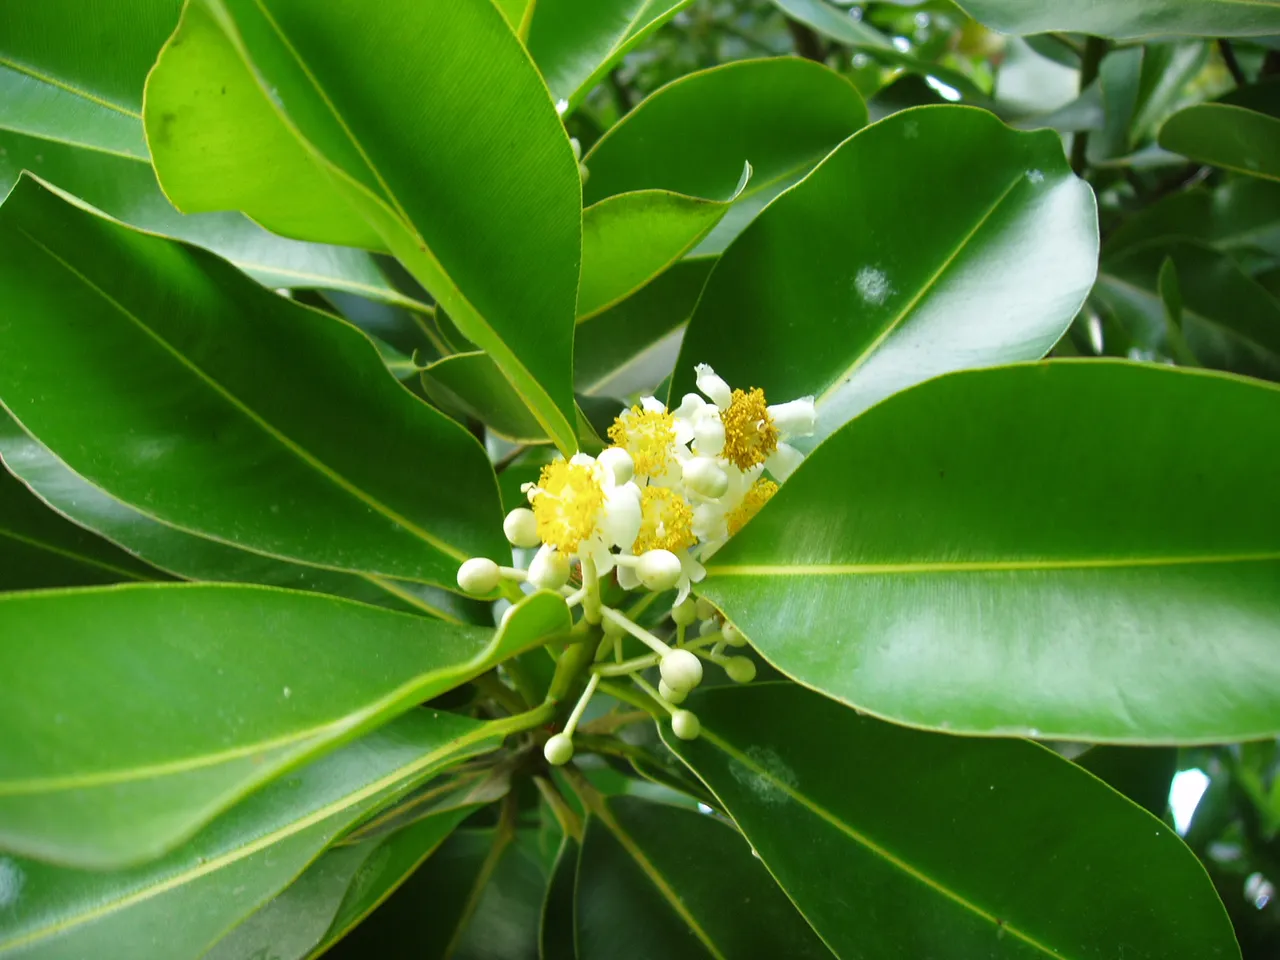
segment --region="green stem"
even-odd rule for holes
[[[1101,62],[1108,49],[1107,41],[1103,38],[1091,36],[1087,38],[1081,61],[1079,89],[1082,92],[1097,79]],[[1087,165],[1087,151],[1089,132],[1085,130],[1076,133],[1073,138],[1071,157],[1071,169],[1078,175],[1082,175]]]

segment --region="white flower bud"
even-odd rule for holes
[[[712,457],[698,456],[690,459],[683,464],[683,479],[687,487],[696,493],[708,498],[715,499],[721,497],[727,492],[729,483],[728,474]]]
[[[567,99],[562,98],[555,101],[555,109],[558,115],[562,116],[568,109],[569,105]]]
[[[800,399],[767,407],[768,412],[776,427],[783,436],[799,437],[810,436],[814,433],[816,420],[815,402],[813,395]]]
[[[563,732],[549,738],[544,746],[544,756],[548,763],[555,766],[565,765],[573,756],[574,748],[571,737]]]
[[[725,380],[716,374],[708,364],[698,364],[695,368],[697,388],[711,400],[721,410],[725,409],[730,405],[732,397],[731,389]]]
[[[608,544],[624,549],[629,548],[635,541],[639,534],[642,523],[642,512],[640,489],[633,483],[629,482],[605,490],[605,499],[600,521],[600,530]]]
[[[701,662],[696,655],[687,650],[675,649],[664,655],[660,663],[661,679],[669,689],[687,693],[698,685],[702,679],[703,670]]]
[[[602,451],[596,461],[613,476],[615,483],[620,485],[632,480],[634,473],[634,463],[632,457],[624,448],[615,446]]]
[[[467,559],[459,568],[457,575],[457,583],[464,592],[474,595],[482,595],[490,593],[497,588],[501,579],[501,575],[498,565],[492,560],[481,557]]]
[[[705,598],[699,597],[696,601],[696,611],[698,619],[707,620],[716,616],[717,610],[711,602]]]
[[[700,721],[691,711],[681,709],[675,712],[671,719],[672,730],[677,737],[684,740],[695,740],[700,734],[701,730]]]
[[[649,550],[641,556],[636,567],[636,573],[641,583],[648,589],[654,592],[660,592],[674,588],[678,582],[682,573],[682,566],[679,558],[668,550]]]
[[[570,572],[569,558],[548,545],[543,545],[534,556],[528,571],[528,582],[538,589],[556,590],[568,582]]]
[[[740,630],[730,623],[726,622],[722,628],[722,637],[726,644],[731,646],[738,647],[746,645],[747,640]]]
[[[679,626],[689,626],[697,620],[696,604],[692,599],[687,598],[683,601],[675,605],[672,609],[672,617],[674,622]]]
[[[571,137],[570,140],[571,149],[572,149],[575,161],[581,161],[582,153],[581,142],[575,137]]]
[[[508,513],[503,522],[503,530],[509,542],[516,547],[527,548],[537,547],[540,543],[537,527],[537,522],[532,510],[523,507],[514,509]]]
[[[742,656],[735,656],[722,663],[726,673],[730,679],[736,683],[748,683],[756,677],[756,666],[750,658]]]
[[[668,686],[665,681],[660,680],[658,687],[659,692],[662,697],[674,705],[682,703],[686,698],[688,693],[684,691],[677,691]]]

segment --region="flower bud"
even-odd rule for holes
[[[726,622],[721,629],[723,639],[728,646],[740,647],[746,645],[747,640],[740,630],[730,623]]]
[[[736,656],[728,659],[723,664],[726,673],[730,679],[736,683],[749,683],[756,677],[756,666],[750,658],[743,656]]]
[[[524,548],[531,548],[539,546],[540,540],[537,529],[537,522],[532,510],[523,507],[514,509],[508,513],[503,522],[503,529],[507,539],[514,546]]]
[[[668,686],[665,681],[660,680],[658,687],[660,695],[670,703],[677,705],[684,701],[688,695],[688,691],[677,691]]]
[[[690,598],[686,599],[672,608],[672,617],[674,622],[679,626],[689,626],[697,620],[696,605],[694,601]]]
[[[641,556],[636,568],[637,577],[645,587],[654,592],[660,592],[674,588],[679,580],[682,572],[680,559],[668,550],[649,550]]]
[[[544,545],[538,551],[531,562],[528,574],[528,582],[539,589],[555,590],[567,583],[570,573],[570,567],[568,557],[548,545]]]
[[[570,143],[573,153],[575,161],[581,161],[582,153],[581,142],[575,137],[570,137]]]
[[[708,498],[715,499],[721,497],[727,492],[729,481],[727,473],[712,457],[698,456],[687,460],[683,466],[683,479],[687,487],[696,493]]]
[[[696,601],[696,612],[699,619],[706,620],[713,618],[717,612],[716,608],[707,599],[699,597]]]
[[[474,595],[482,595],[490,593],[497,588],[501,579],[501,575],[498,565],[492,560],[481,557],[467,559],[459,568],[457,575],[457,583],[464,592]]]
[[[634,477],[634,462],[630,454],[624,448],[615,446],[605,449],[597,458],[597,462],[611,474],[617,484],[625,484]]]
[[[681,709],[675,712],[671,719],[672,730],[677,737],[684,740],[695,740],[701,732],[700,720],[691,711]]]
[[[686,650],[676,649],[668,652],[660,662],[661,679],[669,689],[686,693],[694,688],[701,682],[703,671],[701,662],[696,655]]]
[[[574,748],[571,737],[563,732],[549,738],[544,746],[544,756],[548,763],[555,766],[565,765],[573,756]]]
[[[707,364],[698,364],[695,368],[695,381],[698,389],[715,403],[718,408],[725,409],[730,405],[732,398],[732,391],[726,381],[721,377]]]

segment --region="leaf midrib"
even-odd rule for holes
[[[965,573],[1138,568],[1243,563],[1260,563],[1280,561],[1280,551],[1249,554],[1076,559],[1009,561],[924,562],[884,564],[743,564],[707,565],[708,574],[735,576],[865,576],[930,573]]]
[[[141,121],[143,114],[98,96],[88,91],[46,74],[4,56],[0,56],[0,67],[4,67],[61,90],[99,106]]]
[[[232,407],[307,466],[358,501],[440,552],[460,561],[467,558],[464,552],[439,539],[378,500],[338,473],[267,421],[153,330],[140,318],[21,226],[18,231],[34,245],[104,300]]]

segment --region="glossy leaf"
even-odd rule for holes
[[[1219,102],[1197,104],[1179,111],[1166,121],[1159,133],[1159,144],[1166,149],[1203,163],[1207,163],[1240,173],[1280,181],[1280,83],[1271,83],[1263,86],[1243,89]],[[1280,22],[1280,3],[1275,6],[1277,21]]]
[[[1169,797],[1172,780],[1178,768],[1178,750],[1172,747],[1123,747],[1104,745],[1092,747],[1074,760],[1077,764],[1158,818],[1162,818],[1169,806]]]
[[[587,824],[578,867],[576,915],[578,956],[583,960],[617,960],[756,957],[829,958],[830,954],[776,886],[741,835],[722,821],[694,811],[627,797],[596,801]]]
[[[636,392],[650,392],[671,373],[679,348],[684,325],[692,313],[715,261],[711,258],[697,257],[683,259],[629,297],[599,314],[579,321],[575,337],[575,379],[578,389],[584,393],[623,396]]]
[[[53,512],[21,482],[0,468],[0,591],[26,590],[46,587],[103,585],[166,579],[162,573]]]
[[[1041,357],[1061,337],[1086,296],[1096,273],[1097,227],[1092,191],[1070,173],[1057,134],[1013,132],[985,110],[950,106],[917,108],[892,115],[847,140],[802,182],[772,203],[721,258],[709,280],[686,333],[670,392],[675,399],[694,388],[694,365],[708,361],[733,385],[761,387],[774,402],[814,394],[819,408],[816,443],[868,407],[898,390],[947,371]]]
[[[1280,390],[1261,383],[1214,374],[1101,360],[1023,365],[949,375],[899,395],[859,417],[816,450],[754,520],[710,561],[701,591],[741,627],[764,657],[792,678],[871,713],[911,725],[975,734],[1020,734],[1095,742],[1160,743],[1220,742],[1273,736],[1280,731],[1280,516],[1269,477],[1280,467]]]
[[[1159,285],[1160,271],[1167,258],[1175,267],[1182,299],[1182,331],[1192,354],[1203,364],[1218,369],[1267,377],[1280,376],[1280,302],[1258,283],[1246,275],[1231,258],[1204,245],[1182,240],[1143,243],[1104,261],[1094,296],[1109,307],[1140,342],[1149,343],[1173,355]]]
[[[1280,33],[1280,4],[1272,0],[1181,0],[1171,3],[1166,0],[1122,0],[1118,2],[1097,2],[1093,0],[1056,0],[1051,4],[1038,0],[959,0],[958,5],[983,24],[1002,33],[1035,34],[1059,31],[1084,33],[1121,39],[1131,39],[1184,34],[1214,37],[1257,36]]]
[[[146,124],[156,166],[166,192],[183,211],[240,208],[266,226],[289,235],[389,249],[435,298],[467,337],[492,357],[550,435],[567,451],[575,448],[571,376],[571,335],[580,253],[580,180],[567,137],[536,71],[499,11],[490,3],[424,4],[403,0],[373,6],[315,5],[303,0],[196,0],[148,79]],[[439,55],[422,57],[424,43]]]
[[[116,872],[86,872],[16,858],[4,860],[13,876],[21,877],[22,895],[9,906],[0,922],[0,956],[53,960],[90,957],[106,960],[197,960],[232,926],[247,917],[283,889],[352,823],[452,762],[497,747],[502,739],[487,726],[461,717],[419,710],[281,779],[219,817],[179,849],[152,863]]]
[[[499,435],[514,442],[546,442],[545,432],[503,376],[496,364],[484,352],[472,351],[448,356],[427,366],[421,374],[424,389],[429,397],[444,409],[455,410],[464,415],[476,418]]]
[[[584,186],[584,199],[589,205],[631,191],[655,189],[674,191],[688,196],[719,199],[730,196],[739,182],[745,161],[753,168],[752,178],[723,222],[696,248],[699,254],[718,253],[754,218],[768,201],[801,178],[842,141],[867,123],[866,106],[850,83],[822,65],[795,58],[746,60],[691,74],[665,86],[646,99],[605,134],[583,158],[591,174]]]
[[[307,759],[461,683],[568,627],[566,608],[554,594],[529,597],[500,631],[452,625],[316,595],[239,585],[131,585],[126,587],[0,595],[0,677],[7,678],[0,702],[0,725],[10,746],[0,758],[0,846],[45,859],[94,867],[111,866],[161,854],[254,788]],[[21,641],[39,635],[39,645]]]
[[[204,251],[136,232],[75,208],[26,178],[0,208],[0,291],[9,306],[0,319],[0,337],[25,362],[0,368],[0,400],[15,419],[81,477],[153,519],[251,551],[324,567],[453,586],[458,561],[481,554],[501,561],[510,551],[500,535],[496,489],[484,452],[467,432],[407,393],[390,378],[367,338],[344,323],[275,296]]]
[[[144,79],[165,39],[180,18],[180,0],[147,0],[103,7],[87,17],[78,0],[53,0],[10,6],[0,13],[0,196],[8,192],[24,168],[124,222],[197,244],[220,254],[268,286],[338,288],[396,302],[414,302],[393,288],[369,255],[360,251],[289,240],[272,235],[240,214],[226,213],[183,216],[174,209],[158,187],[144,138],[141,111]]]
[[[964,959],[980,956],[1073,960],[1103,956],[1166,957],[1239,957],[1230,924],[1204,870],[1171,829],[1047,749],[1025,741],[968,739],[931,734],[882,723],[794,685],[771,683],[708,689],[687,701],[702,721],[702,736],[693,742],[663,737],[711,788],[791,899],[839,957]],[[850,762],[831,762],[833,742]]]
[[[42,501],[80,526],[98,533],[161,570],[187,579],[239,583],[255,583],[328,594],[408,612],[426,613],[455,623],[491,624],[489,604],[423,584],[305,566],[237,549],[227,544],[186,533],[131,508],[85,481],[24,431],[0,409],[0,461],[39,496],[30,500],[53,517]],[[165,579],[158,571],[104,544],[110,554],[127,559],[121,570],[150,571],[150,575],[117,578],[92,582],[123,582],[129,579]]]
[[[535,0],[527,34],[527,46],[555,99],[564,100],[569,111],[577,106],[589,90],[630,51],[689,4],[692,0]]]

